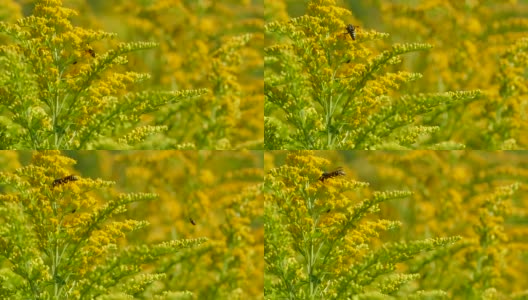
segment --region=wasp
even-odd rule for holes
[[[351,24],[348,24],[346,27],[346,29],[348,33],[354,41],[355,39],[356,41],[356,29],[360,26],[355,26]]]
[[[74,175],[70,175],[63,178],[55,179],[52,184],[53,187],[67,183],[71,181],[76,181],[80,179],[76,176]]]
[[[86,49],[86,52],[90,54],[94,59],[95,57],[95,51],[90,47]]]
[[[196,225],[195,221],[191,218],[189,218],[189,220],[192,225]]]
[[[328,179],[331,178],[339,176],[344,176],[346,175],[342,168],[340,167],[335,170],[331,172],[323,172],[323,173],[319,178],[320,181],[323,182]]]
[[[95,52],[92,47],[88,46],[89,47],[84,50],[85,53],[90,55],[93,58],[97,57],[96,56]],[[75,59],[72,64],[74,65],[78,63],[77,59],[76,61]]]

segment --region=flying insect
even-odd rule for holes
[[[343,171],[342,167],[340,167],[335,170],[331,172],[323,172],[323,174],[319,177],[319,181],[323,182],[328,179],[340,176],[344,176],[347,174]]]
[[[60,185],[65,184],[72,181],[76,181],[80,179],[76,176],[74,175],[70,175],[63,178],[55,179],[52,184],[53,187]]]
[[[360,26],[355,26],[351,24],[348,24],[346,27],[347,32],[353,40],[356,40],[356,29]]]

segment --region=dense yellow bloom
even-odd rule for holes
[[[116,14],[112,18],[129,26],[125,30],[132,35],[160,41],[159,50],[155,55],[149,54],[134,58],[133,64],[147,70],[153,68],[156,72],[152,81],[154,85],[166,88],[191,88],[200,87],[207,88],[212,92],[194,102],[183,103],[186,112],[175,112],[173,108],[164,109],[161,114],[153,114],[155,125],[162,125],[161,121],[167,121],[175,125],[168,128],[165,136],[178,142],[192,141],[197,149],[250,149],[261,148],[263,143],[263,129],[262,118],[263,114],[262,77],[263,68],[262,49],[263,6],[255,3],[244,4],[239,1],[205,2],[156,1],[148,4],[134,1],[118,1],[115,5]]]
[[[430,122],[430,117],[443,113],[447,107],[460,107],[467,102],[474,101],[481,93],[477,90],[466,92],[459,91],[446,93],[444,89],[434,94],[409,94],[405,92],[411,82],[420,81],[422,74],[399,70],[404,60],[404,54],[429,50],[434,53],[433,44],[414,40],[383,46],[383,41],[391,36],[387,33],[360,27],[356,21],[351,21],[352,12],[343,7],[338,6],[336,1],[315,1],[308,1],[304,15],[287,20],[269,20],[265,29],[270,41],[265,51],[265,95],[266,99],[265,134],[267,149],[402,149],[425,148],[442,149],[463,148],[464,146],[447,137],[443,139],[434,134],[442,131],[441,123]],[[430,5],[423,5],[422,9],[429,9]]]
[[[381,274],[392,274],[396,269],[396,262],[407,260],[416,256],[421,252],[432,251],[457,241],[459,237],[431,239],[401,243],[386,243],[381,240],[384,232],[394,230],[400,227],[403,223],[376,218],[381,204],[390,200],[405,201],[413,194],[407,191],[368,192],[366,183],[347,179],[342,172],[323,172],[323,167],[330,165],[329,161],[309,151],[298,151],[287,154],[284,165],[269,170],[265,180],[266,252],[265,292],[271,298],[289,297],[336,299],[358,295],[365,295],[370,290],[398,290],[405,281],[397,285],[400,276],[383,283],[380,278]],[[418,278],[411,274],[410,278]],[[373,282],[377,283],[375,288]]]
[[[2,189],[0,208],[0,238],[2,270],[2,288],[0,292],[2,298],[17,299],[39,297],[63,299],[81,299],[105,296],[110,297],[116,293],[123,295],[131,292],[149,298],[161,294],[163,290],[149,290],[150,286],[166,280],[168,272],[164,260],[173,260],[180,264],[180,255],[187,255],[189,260],[200,257],[192,251],[203,251],[209,254],[216,251],[227,261],[232,261],[232,257],[236,258],[239,266],[252,275],[258,273],[252,263],[254,257],[262,254],[258,247],[252,248],[253,252],[231,254],[229,241],[222,247],[197,249],[198,245],[206,243],[207,239],[200,234],[192,238],[170,235],[163,236],[163,242],[155,244],[146,239],[134,240],[129,238],[148,225],[148,221],[138,221],[121,217],[127,211],[142,210],[145,201],[157,201],[158,195],[151,192],[119,193],[115,191],[116,182],[92,179],[87,175],[95,166],[92,162],[74,172],[76,160],[62,155],[57,151],[34,152],[31,162],[24,166],[0,173],[0,182]],[[247,239],[251,245],[261,243],[263,238],[252,240],[244,236],[252,218],[241,220],[229,236],[235,237],[234,243],[241,247]],[[252,207],[249,203],[257,192],[253,190],[239,200],[240,206]],[[241,210],[248,215],[258,215],[258,207],[253,211],[246,209]],[[174,285],[168,284],[164,291],[179,289]],[[4,159],[14,156],[8,152],[1,155]],[[93,153],[85,153],[90,159],[94,159]],[[76,158],[83,158],[83,153],[77,153]],[[216,262],[220,270],[224,262]],[[237,282],[245,282],[242,278],[237,278]],[[206,223],[201,220],[199,227]],[[2,167],[12,165],[2,163]],[[228,287],[225,294],[232,291]]]
[[[7,114],[0,127],[1,148],[64,149],[109,148],[236,149],[261,148],[263,143],[262,46],[262,8],[253,4],[237,5],[243,12],[232,18],[236,12],[230,4],[213,5],[206,3],[198,4],[210,16],[198,15],[194,5],[164,1],[147,4],[131,1],[106,7],[93,7],[82,1],[66,2],[67,9],[60,1],[43,1],[36,1],[32,14],[13,22],[0,22],[1,43],[0,50],[0,68],[13,71],[0,74],[0,105]],[[127,43],[112,41],[118,34],[84,28],[105,27],[120,32],[120,36],[135,41]],[[127,71],[127,66],[151,72],[153,76]],[[137,56],[131,52],[156,48],[143,56]],[[153,87],[154,91],[142,92],[136,88],[140,83],[142,88]],[[4,34],[12,38],[4,44]],[[160,93],[159,88],[174,91]],[[118,26],[113,26],[112,20],[118,20]],[[185,86],[193,89],[181,91]],[[142,39],[149,42],[136,42]]]
[[[192,268],[192,276],[175,268],[171,268],[172,275],[162,282],[164,286],[192,291],[200,298],[205,298],[215,294],[218,299],[231,299],[230,295],[235,294],[257,299],[262,298],[262,280],[264,269],[262,259],[263,255],[264,231],[262,224],[263,205],[261,185],[263,174],[259,152],[243,151],[238,152],[194,151],[151,151],[127,154],[123,152],[115,158],[121,166],[125,166],[128,180],[126,185],[135,190],[154,191],[159,195],[159,200],[150,202],[145,210],[126,213],[130,217],[136,219],[147,219],[151,225],[137,237],[146,242],[156,242],[172,237],[184,237],[207,236],[209,240],[205,247],[188,254],[185,264]],[[168,262],[169,267],[177,262],[176,258]]]

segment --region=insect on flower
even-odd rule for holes
[[[86,49],[86,52],[90,54],[94,59],[95,57],[95,51],[90,47]]]
[[[351,24],[348,24],[346,27],[346,29],[348,33],[354,41],[355,39],[356,41],[356,29],[360,26],[355,26]]]
[[[52,184],[53,187],[67,183],[71,181],[76,181],[80,179],[76,176],[74,175],[70,175],[63,178],[57,179],[54,180]]]
[[[192,225],[196,225],[195,221],[191,218],[189,218],[189,220]]]
[[[328,179],[339,176],[344,176],[346,175],[342,168],[340,167],[335,170],[331,172],[323,172],[323,173],[319,178],[320,181],[323,182]]]
[[[95,58],[96,57],[95,52],[91,46],[87,46],[87,47],[84,51],[84,55],[88,54],[89,55],[93,58]],[[79,61],[75,60],[71,63],[74,65],[78,63],[78,62]]]

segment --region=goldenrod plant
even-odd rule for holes
[[[95,191],[98,202],[103,204],[110,192],[149,194],[156,194],[156,200],[126,204],[127,210],[114,217],[118,220],[146,220],[150,226],[126,234],[126,239],[120,239],[118,245],[124,249],[138,244],[152,246],[171,240],[192,240],[206,237],[208,241],[199,246],[178,251],[154,261],[142,264],[142,271],[165,275],[149,285],[148,291],[134,297],[148,299],[153,292],[176,291],[189,291],[192,295],[191,299],[263,299],[264,247],[263,206],[262,183],[263,179],[262,162],[262,151],[217,151],[142,151],[138,152],[116,151],[68,151],[68,156],[78,162],[63,175],[50,177],[48,184],[54,186],[74,187],[91,178],[104,178],[115,182],[111,190]],[[31,152],[0,152],[0,169],[7,173],[16,173],[17,169],[31,162]],[[70,217],[75,219],[83,209],[77,209]],[[74,174],[78,177],[77,182],[68,176]]]
[[[65,5],[80,12],[75,19],[77,25],[88,28],[98,28],[118,33],[120,40],[155,42],[158,46],[147,51],[137,51],[127,56],[129,63],[121,66],[122,70],[150,73],[152,78],[142,82],[140,87],[158,90],[208,89],[206,94],[161,107],[145,117],[151,126],[168,126],[165,131],[150,138],[148,144],[140,147],[154,149],[172,149],[176,147],[182,149],[262,149],[264,142],[263,110],[264,105],[263,86],[263,5],[261,1],[250,1],[228,0],[223,1],[165,0],[146,1],[138,0],[109,2],[81,0],[64,0]]]
[[[406,190],[371,191],[368,183],[354,180],[347,172],[347,168],[332,173],[330,160],[314,155],[310,150],[288,152],[284,163],[273,167],[274,153],[265,154],[273,157],[266,159],[269,170],[265,178],[264,192],[265,206],[265,299],[446,299],[448,292],[433,286],[417,287],[415,282],[422,280],[421,268],[407,269],[401,268],[404,262],[422,261],[426,258],[432,257],[438,259],[445,257],[453,247],[459,247],[460,236],[441,234],[427,238],[392,241],[386,240],[385,235],[393,236],[406,225],[400,222],[388,220],[382,217],[381,205],[386,202],[401,202],[413,197],[413,192]],[[427,262],[434,265],[434,259]]]
[[[410,270],[422,270],[423,276],[416,284],[421,288],[434,286],[449,292],[450,299],[525,299],[528,295],[528,277],[524,274],[528,273],[528,225],[527,210],[528,156],[522,152],[487,152],[465,151],[444,152],[432,151],[415,151],[411,152],[396,152],[364,153],[355,159],[369,162],[371,171],[369,175],[358,167],[357,172],[363,178],[374,178],[380,186],[396,186],[410,188],[415,195],[399,205],[388,203],[386,210],[390,217],[401,219],[409,227],[403,232],[406,237],[419,237],[424,238],[440,234],[461,235],[464,239],[449,255],[442,259],[431,256],[416,264],[409,264]],[[428,261],[437,261],[431,265]]]
[[[265,29],[270,41],[265,50],[265,133],[266,149],[411,149],[415,148],[454,149],[465,147],[462,140],[432,139],[431,134],[442,129],[438,124],[426,121],[427,116],[435,115],[475,100],[480,93],[478,90],[421,94],[405,92],[405,87],[422,78],[421,74],[404,71],[401,67],[402,55],[418,51],[428,51],[434,45],[414,42],[395,43],[387,47],[378,42],[387,38],[389,34],[358,26],[352,19],[350,10],[337,6],[335,0],[313,0],[308,2],[305,15],[287,20],[268,20]]]
[[[147,193],[155,191],[159,196],[159,201],[148,203],[142,210],[131,210],[127,215],[131,218],[149,220],[152,226],[140,232],[134,233],[134,238],[149,243],[157,243],[166,239],[180,238],[185,233],[195,236],[207,236],[208,242],[195,251],[164,259],[163,264],[158,267],[158,271],[167,273],[168,277],[161,281],[163,286],[178,290],[189,290],[195,294],[195,299],[263,299],[264,260],[263,196],[262,191],[263,172],[261,151],[142,151],[115,155],[102,152],[100,163],[102,170],[108,170],[108,177],[120,170],[116,175],[123,177],[121,188]]]
[[[150,49],[158,45],[154,42],[132,42],[113,45],[104,42],[115,38],[116,34],[73,26],[70,20],[77,14],[74,10],[63,7],[60,0],[37,0],[31,15],[12,22],[0,22],[0,34],[10,36],[10,41],[0,46],[0,103],[2,115],[0,126],[0,149],[49,149],[138,148],[149,147],[148,137],[167,131],[169,123],[153,124],[145,117],[165,106],[173,106],[205,94],[207,89],[169,91],[135,90],[134,85],[149,79],[149,75],[132,72],[123,72],[118,69],[127,63],[126,55],[132,52]],[[176,148],[194,148],[195,144],[175,143],[170,146]]]
[[[263,89],[263,5],[261,1],[226,0],[222,1],[174,1],[170,0],[150,1],[114,1],[110,10],[113,18],[127,25],[124,34],[132,37],[158,41],[160,45],[153,53],[145,52],[134,61],[140,66],[144,65],[155,69],[153,83],[161,87],[182,88],[207,87],[211,92],[196,100],[182,103],[182,108],[166,107],[156,114],[155,124],[170,124],[166,139],[178,142],[182,140],[194,141],[199,149],[263,149],[263,108],[264,104]]]
[[[438,115],[434,119],[446,129],[436,133],[437,138],[453,137],[459,140],[465,140],[467,148],[480,149],[525,149],[528,145],[528,140],[524,133],[528,128],[526,113],[526,92],[524,87],[528,84],[525,75],[528,65],[526,61],[525,47],[528,34],[528,3],[522,0],[503,1],[497,0],[475,1],[440,0],[414,1],[369,1],[368,5],[378,8],[382,26],[391,31],[393,40],[399,41],[411,38],[434,45],[434,50],[426,52],[419,59],[409,62],[413,69],[424,74],[420,89],[431,91],[442,91],[465,89],[482,89],[482,99],[464,107],[459,107]]]
[[[89,178],[79,174],[73,175],[72,165],[76,162],[57,151],[35,152],[30,163],[11,172],[0,172],[1,195],[0,208],[0,298],[8,299],[192,299],[192,293],[185,290],[157,289],[155,283],[166,278],[167,274],[144,266],[155,266],[163,256],[172,257],[198,247],[208,240],[203,236],[190,239],[181,238],[155,243],[136,242],[125,243],[125,234],[143,229],[148,225],[148,221],[139,221],[119,217],[132,205],[149,201],[157,201],[158,196],[154,193],[119,193],[112,188],[115,182]]]
[[[370,183],[377,190],[399,189],[413,192],[410,196],[394,201],[385,201],[379,204],[379,219],[400,220],[401,226],[391,232],[380,232],[376,245],[442,236],[461,236],[460,240],[450,247],[446,247],[397,264],[397,270],[419,275],[390,297],[377,297],[381,299],[410,298],[406,293],[422,290],[444,291],[443,299],[527,299],[528,277],[524,276],[528,271],[528,227],[527,208],[528,156],[525,152],[425,151],[316,151],[319,171],[314,169],[313,178],[327,174],[341,166],[346,175],[325,179],[324,184],[327,190],[336,185],[340,188],[343,180],[359,180]],[[276,165],[292,169],[288,174],[288,180],[301,180],[303,169],[293,169],[290,162],[292,154],[285,152],[272,152],[266,156],[266,169],[276,170]],[[293,195],[283,203],[295,202],[296,207],[315,192],[308,191],[298,198],[295,190],[301,189],[302,183],[287,183],[283,180],[282,197]],[[288,233],[294,229],[298,230],[297,223],[285,223],[282,218],[281,206],[273,204],[273,228],[279,228]],[[283,265],[289,266],[302,260],[303,256],[298,254],[291,260],[284,260]],[[313,241],[312,235],[305,228],[303,241]],[[362,186],[360,195],[370,195],[371,187]],[[307,166],[311,162],[306,156],[296,155]],[[325,212],[340,211],[329,204]],[[329,201],[338,201],[344,198],[340,195]],[[286,191],[286,187],[300,185],[296,188]],[[314,195],[317,200],[321,199],[318,193]],[[270,211],[266,205],[266,218]],[[291,175],[299,171],[300,176]],[[269,234],[266,230],[266,242]]]

